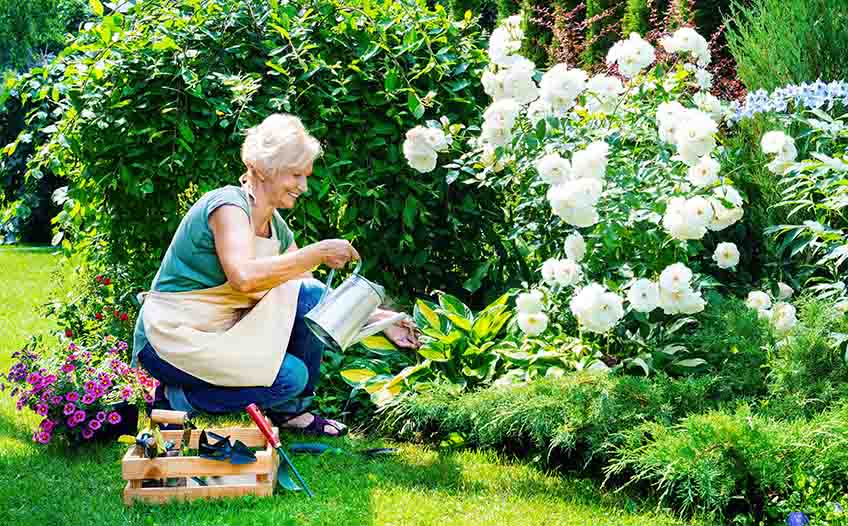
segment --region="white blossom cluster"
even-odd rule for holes
[[[776,332],[782,335],[787,333],[797,325],[796,308],[784,300],[788,300],[794,292],[790,286],[782,282],[778,284],[778,296],[774,302],[768,294],[762,291],[751,291],[748,295],[746,303],[749,307],[756,310],[761,318],[770,321]]]
[[[570,163],[556,154],[549,154],[538,161],[536,166],[542,178],[554,185],[548,190],[547,197],[553,212],[568,224],[578,227],[588,227],[598,222],[599,216],[596,207],[604,188],[604,179],[608,159],[609,147],[604,141],[590,143],[585,149],[574,153]]]
[[[548,317],[544,312],[544,298],[542,292],[538,290],[533,290],[529,292],[520,294],[517,299],[516,303],[518,312],[517,321],[520,329],[529,336],[536,336],[545,331],[548,325]]]
[[[698,66],[703,68],[707,66],[711,63],[711,56],[708,43],[705,38],[694,29],[690,27],[685,27],[679,29],[671,35],[661,38],[660,43],[666,52],[674,54],[690,54],[697,62]]]
[[[660,275],[658,283],[644,278],[635,281],[629,288],[627,297],[632,309],[642,313],[649,313],[659,307],[667,314],[693,314],[703,311],[706,304],[700,293],[695,291],[691,285],[692,271],[682,263],[678,263],[667,266]]]
[[[710,115],[701,110],[685,107],[677,101],[660,104],[657,110],[656,118],[660,139],[676,146],[678,153],[677,158],[690,166],[696,165],[705,156],[709,156],[716,146],[715,135],[718,131],[718,124]]]
[[[578,290],[570,302],[570,309],[584,330],[597,333],[605,333],[611,330],[624,316],[623,299],[618,295],[607,290],[602,284],[592,283]]]
[[[426,173],[435,169],[437,162],[438,153],[447,150],[450,143],[449,139],[441,129],[421,126],[417,126],[407,131],[406,135],[406,139],[403,144],[403,152],[406,159],[410,166],[421,173]]]
[[[574,232],[567,237],[564,243],[565,247],[566,259],[561,259],[551,258],[544,262],[542,269],[542,276],[544,281],[550,285],[557,285],[561,287],[569,287],[577,285],[583,279],[583,273],[580,264],[586,253],[586,244],[584,239],[579,232]]]
[[[655,50],[648,42],[644,40],[636,33],[631,33],[628,39],[620,41],[613,45],[609,51],[606,59],[608,65],[617,64],[620,73],[626,77],[633,78],[655,61]]]
[[[794,165],[798,152],[793,138],[780,131],[771,131],[764,134],[761,140],[762,151],[766,154],[772,154],[776,156],[767,166],[770,171],[775,174],[780,175],[784,174],[787,169]]]

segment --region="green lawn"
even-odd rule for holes
[[[6,394],[0,397],[0,524],[13,526],[92,526],[125,524],[198,526],[203,525],[405,525],[667,525],[682,524],[671,516],[629,512],[624,497],[597,492],[594,483],[545,473],[532,466],[507,461],[492,453],[467,451],[446,453],[415,445],[400,444],[400,456],[367,462],[349,456],[296,457],[296,462],[317,495],[312,501],[301,495],[281,494],[269,499],[245,498],[213,502],[125,508],[121,500],[120,458],[125,445],[86,446],[71,450],[55,446],[38,446],[30,440],[37,418],[17,412]],[[0,248],[0,370],[6,371],[12,354],[32,332],[50,328],[49,322],[35,313],[34,307],[48,299],[57,257],[43,250]],[[381,445],[378,441],[355,436],[337,441],[341,446],[351,449]]]

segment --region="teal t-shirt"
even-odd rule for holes
[[[206,193],[191,207],[182,220],[161,263],[159,270],[151,286],[151,290],[163,292],[179,292],[211,288],[224,284],[227,279],[216,252],[214,238],[208,220],[212,212],[223,205],[233,205],[239,207],[250,217],[250,209],[247,195],[240,187],[227,186]],[[293,235],[288,226],[277,213],[272,218],[272,226],[280,242],[280,253],[285,252],[294,242]],[[147,343],[142,319],[143,308],[139,314],[134,334],[133,355],[133,366],[135,366],[137,355]]]

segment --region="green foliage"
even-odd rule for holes
[[[522,7],[522,0],[496,0],[497,8],[498,18],[501,19],[507,18],[516,14],[518,14]]]
[[[772,414],[787,417],[792,417],[815,414],[848,394],[848,316],[834,308],[833,301],[814,297],[808,297],[798,303],[799,318],[803,323],[793,332],[791,337],[781,342],[775,349],[769,359],[769,384],[770,398],[768,406]]]
[[[416,351],[423,361],[407,366],[397,374],[388,375],[370,367],[342,370],[341,375],[355,390],[362,389],[371,394],[371,398],[377,405],[384,405],[392,401],[398,394],[416,387],[416,383],[425,380],[444,380],[461,389],[490,384],[503,370],[505,362],[503,354],[517,349],[516,344],[508,337],[501,337],[513,315],[513,310],[506,304],[509,296],[505,294],[478,313],[473,313],[469,307],[453,296],[441,292],[438,305],[421,300],[416,301],[414,312],[414,321],[422,333],[421,340],[423,345]],[[391,356],[397,354],[397,349],[384,336],[373,336],[362,341],[365,348],[374,353]]]
[[[588,23],[586,31],[586,46],[581,57],[583,64],[590,65],[603,62],[609,48],[620,38],[621,20],[624,4],[615,0],[586,0],[586,19]]]
[[[467,121],[482,95],[475,81],[485,61],[476,25],[451,20],[439,5],[433,12],[409,1],[384,3],[298,1],[285,4],[232,0],[185,1],[153,5],[131,17],[107,16],[68,49],[68,99],[74,108],[64,114],[49,145],[35,161],[39,165],[57,162],[72,184],[58,221],[70,248],[127,264],[135,289],[147,286],[179,221],[177,196],[193,183],[202,192],[236,180],[243,168],[237,157],[243,131],[274,111],[296,112],[326,148],[311,180],[311,198],[288,217],[300,246],[321,238],[346,236],[365,255],[365,270],[392,291],[411,295],[437,288],[458,292],[488,255],[500,217],[492,192],[467,192],[448,183],[438,173],[422,176],[404,165],[399,136],[428,116]]]
[[[819,79],[826,81],[848,78],[848,64],[843,60],[844,50],[848,44],[848,4],[842,0],[820,0],[813,2],[806,0],[752,0],[750,7],[737,2],[732,8],[732,19],[727,36],[728,46],[737,64],[738,76],[749,90],[764,89],[771,90],[789,84],[807,82]]]
[[[625,36],[632,32],[636,32],[640,35],[645,35],[649,29],[649,16],[650,12],[649,5],[649,0],[627,0],[624,16],[622,20],[622,29],[621,34]]]
[[[449,9],[452,16],[457,20],[463,20],[467,11],[470,11],[472,15],[479,18],[478,22],[482,28],[491,30],[494,26],[498,17],[498,6],[496,0],[449,0]]]
[[[708,377],[675,380],[663,375],[650,379],[623,376],[571,373],[559,378],[545,378],[523,385],[490,387],[473,392],[461,393],[452,385],[434,385],[429,390],[401,396],[397,402],[384,410],[380,417],[382,429],[403,438],[415,436],[438,441],[454,432],[460,434],[467,445],[475,447],[493,447],[528,454],[537,453],[554,462],[582,467],[594,462],[603,462],[611,445],[617,442],[619,433],[645,422],[657,422],[667,427],[690,412],[699,412],[716,406],[716,380]]]
[[[553,33],[548,24],[553,24],[556,19],[543,13],[553,14],[558,10],[564,13],[570,12],[580,5],[580,0],[521,0],[521,8],[525,21],[525,38],[520,54],[533,61],[540,67],[551,65],[556,62],[555,58],[549,55],[548,51],[553,42]],[[575,19],[576,23],[582,20],[582,12],[581,16]]]
[[[88,16],[87,2],[83,0],[29,0],[25,2],[17,0],[0,0],[0,72],[7,69],[24,70],[58,52],[64,47],[66,31],[76,31],[78,25]]]

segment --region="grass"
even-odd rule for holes
[[[318,496],[312,500],[296,494],[279,494],[271,498],[246,498],[155,506],[124,507],[121,497],[120,458],[125,447],[118,444],[90,445],[74,448],[37,446],[30,438],[37,421],[32,414],[18,413],[7,395],[0,395],[0,489],[0,523],[22,526],[126,524],[139,525],[352,525],[587,525],[673,525],[681,522],[664,513],[636,512],[636,504],[622,495],[598,492],[593,481],[563,477],[483,451],[446,452],[408,444],[397,444],[401,454],[386,459],[365,461],[353,456],[296,457],[295,462]],[[11,353],[21,346],[30,333],[51,328],[50,322],[35,313],[35,307],[49,298],[51,274],[59,259],[44,250],[0,248],[0,371],[8,367]],[[333,442],[348,450],[385,445],[381,441],[354,435]]]

